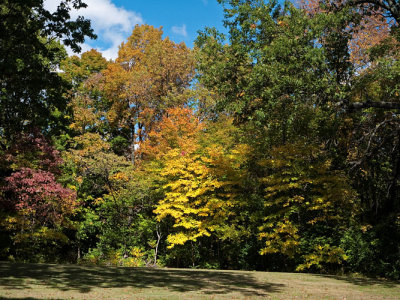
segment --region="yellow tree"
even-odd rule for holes
[[[209,127],[215,127],[217,131],[227,132],[226,128],[233,129],[232,120],[228,119],[216,124],[209,125],[207,131],[201,126],[193,127],[193,123],[188,121],[190,116],[185,109],[170,111],[172,113],[161,125],[159,131],[154,134],[150,133],[148,142],[156,142],[167,154],[157,156],[162,160],[161,177],[165,197],[159,202],[154,211],[159,221],[170,217],[173,222],[173,229],[167,238],[171,248],[177,245],[182,245],[189,241],[195,241],[199,238],[213,235],[222,239],[235,237],[239,234],[235,222],[235,217],[243,204],[240,199],[239,193],[246,173],[243,167],[248,149],[245,145],[239,144],[235,146],[231,143],[226,144],[220,139],[216,140],[208,135],[221,136]]]
[[[167,183],[163,187],[165,191],[165,198],[161,200],[154,211],[159,221],[169,216],[173,219],[175,231],[167,237],[170,247],[177,245],[182,245],[188,241],[196,241],[199,237],[208,236],[214,234],[223,239],[230,237],[235,231],[232,220],[235,215],[235,209],[241,205],[238,195],[237,190],[241,183],[242,172],[235,155],[241,151],[237,149],[230,153],[225,153],[221,147],[211,145],[203,154],[191,153],[186,153],[178,149],[170,150],[167,155],[164,169],[161,174]]]
[[[301,142],[288,144],[272,149],[268,159],[261,160],[260,165],[266,170],[268,175],[261,179],[265,189],[265,212],[264,223],[260,228],[259,238],[266,243],[260,254],[275,253],[280,253],[292,258],[301,253],[303,254],[303,264],[298,265],[298,270],[312,267],[323,268],[326,263],[340,263],[346,258],[343,250],[338,247],[339,231],[346,229],[357,212],[356,194],[349,184],[349,179],[343,172],[331,170],[331,163],[323,149],[317,146],[307,145]]]

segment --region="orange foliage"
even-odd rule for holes
[[[107,117],[112,126],[129,128],[133,133],[130,142],[135,143],[136,139],[144,141],[144,130],[149,131],[154,121],[160,118],[164,109],[181,103],[171,103],[171,99],[167,97],[168,93],[176,90],[181,91],[188,85],[193,76],[194,62],[191,50],[182,43],[176,44],[167,38],[162,39],[163,30],[147,25],[137,25],[128,40],[120,46],[118,58],[104,72],[104,91],[112,103],[111,109],[108,113]]]
[[[171,149],[177,148],[184,152],[192,152],[197,144],[192,142],[203,127],[198,118],[194,115],[192,110],[182,107],[168,108],[161,120],[154,125],[152,130],[148,134],[147,140],[140,145],[139,151],[144,157],[151,158],[158,158],[161,156],[166,154]]]

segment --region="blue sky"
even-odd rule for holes
[[[162,25],[166,36],[177,42],[183,41],[189,46],[191,46],[197,34],[197,31],[207,26],[214,26],[218,28],[222,28],[223,12],[222,6],[218,4],[216,0],[150,0],[140,1],[118,0],[114,0],[114,4],[140,12],[145,23],[158,27]]]
[[[81,14],[92,21],[92,26],[98,36],[98,40],[87,40],[82,46],[84,52],[94,47],[102,52],[105,57],[109,59],[115,59],[118,52],[118,46],[131,34],[133,27],[137,24],[148,24],[157,27],[163,26],[164,35],[176,42],[184,42],[190,47],[192,47],[198,31],[207,26],[217,28],[223,30],[223,7],[217,3],[217,0],[83,0],[89,6],[85,9],[71,12],[72,17],[76,17]],[[45,5],[50,11],[55,9],[60,1],[58,0],[45,0]]]

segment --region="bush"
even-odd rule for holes
[[[353,227],[346,231],[341,240],[341,245],[348,257],[346,267],[346,271],[353,272],[358,272],[367,275],[380,276],[397,280],[400,278],[400,226],[399,221],[393,220],[378,225],[374,227],[368,226]]]

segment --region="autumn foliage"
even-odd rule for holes
[[[48,106],[47,115],[36,122],[18,117],[21,126],[0,131],[0,258],[17,261],[66,262],[134,267],[153,266],[318,272],[334,274],[349,272],[400,279],[400,202],[400,120],[397,110],[400,106],[400,67],[398,51],[398,30],[388,10],[368,2],[301,0],[294,5],[289,2],[220,0],[225,9],[226,35],[209,27],[199,32],[193,50],[166,37],[162,29],[149,25],[135,25],[131,34],[120,46],[116,60],[108,60],[94,49],[77,56],[53,58],[54,74],[69,90],[62,90],[63,108],[52,104],[49,92],[54,92],[55,86],[36,94],[35,99]],[[19,117],[18,113],[9,109],[10,114]]]
[[[47,171],[39,170],[33,170],[29,168],[21,168],[10,176],[5,178],[6,185],[2,190],[8,197],[8,205],[19,214],[23,215],[29,219],[43,225],[54,224],[61,224],[64,217],[71,214],[76,206],[76,195],[74,191],[66,188],[56,181],[54,174]]]
[[[154,122],[160,119],[166,109],[183,103],[171,102],[167,95],[173,91],[182,92],[188,85],[193,76],[194,62],[192,52],[183,44],[176,44],[167,38],[162,38],[163,31],[148,25],[135,27],[127,42],[122,43],[119,52],[118,57],[114,63],[109,64],[107,69],[103,71],[104,81],[104,92],[107,97],[112,100],[110,107],[106,115],[108,121],[113,128],[127,128],[126,138],[130,144],[131,150],[131,160],[134,159],[134,151],[136,143],[144,141]]]
[[[176,107],[172,108],[166,109],[164,114],[160,121],[155,123],[152,127],[152,129],[148,134],[147,139],[139,146],[139,151],[146,159],[159,159],[168,152],[173,149],[177,149],[183,153],[192,153],[196,148],[196,138],[204,127],[198,118],[191,109],[182,107]]]

